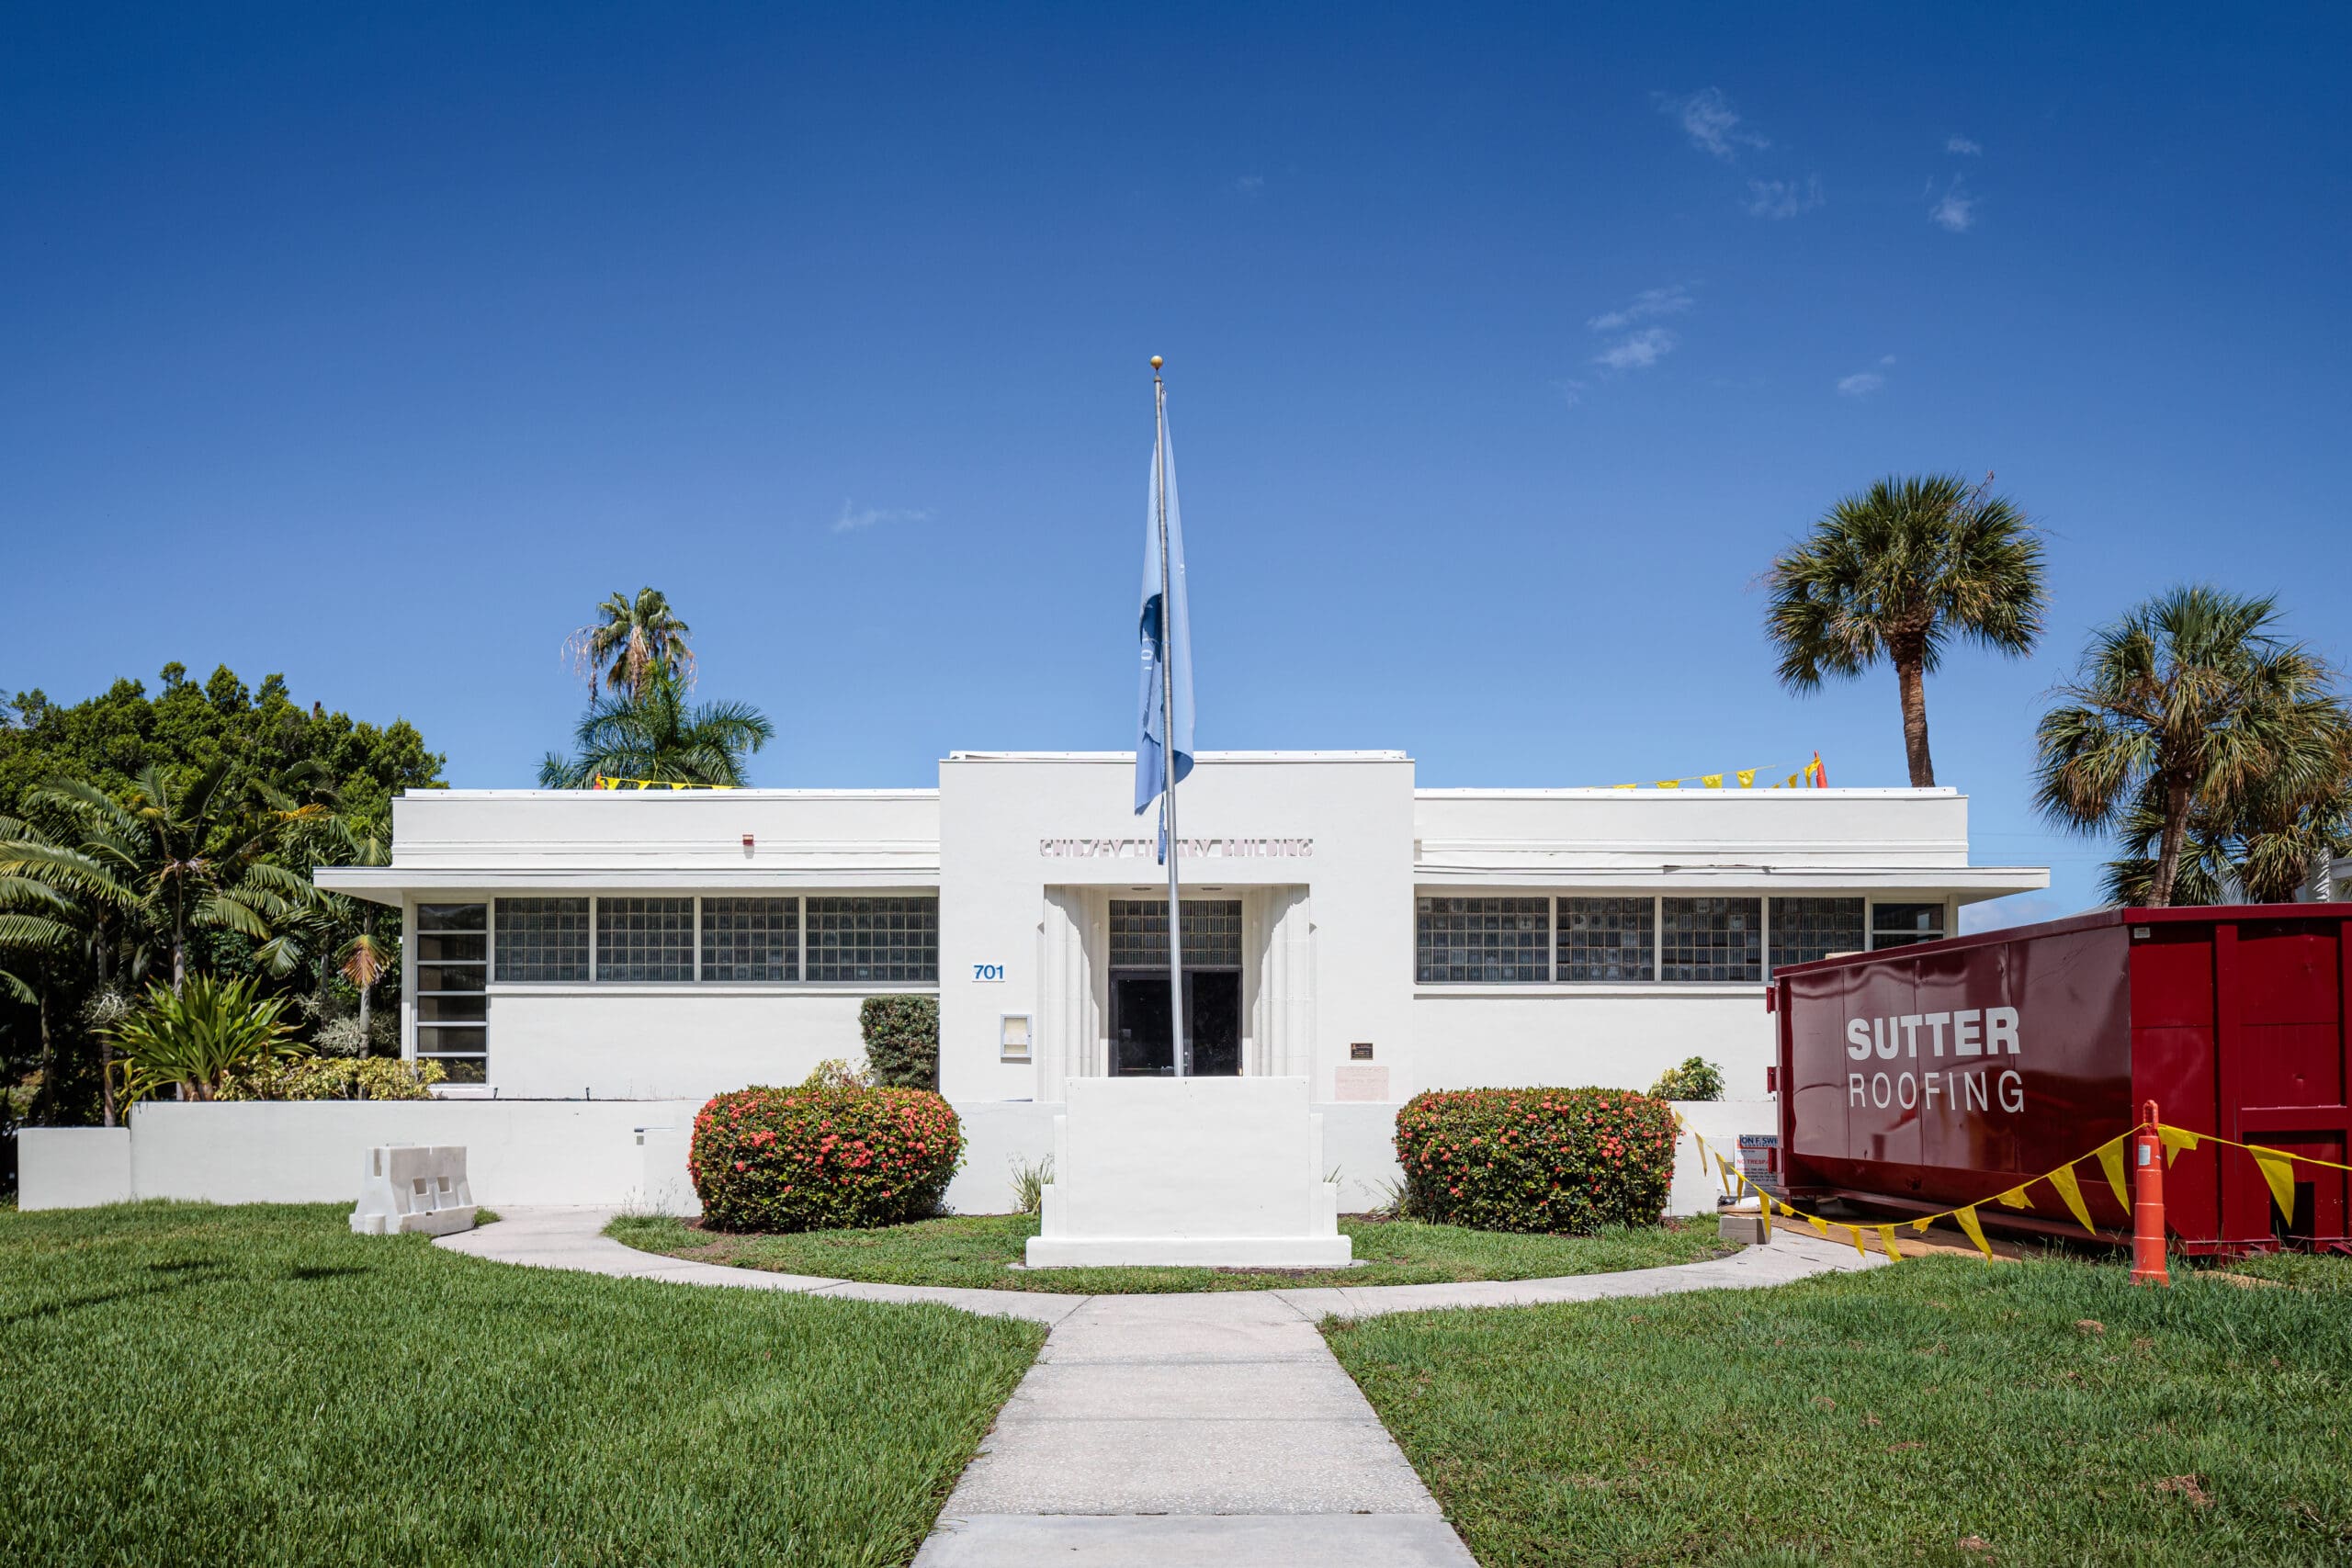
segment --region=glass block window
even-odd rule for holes
[[[1819,959],[1834,953],[1859,952],[1864,949],[1864,900],[1860,897],[1774,897],[1770,905],[1770,962],[1772,968]]]
[[[500,898],[495,901],[496,976],[500,982],[586,981],[589,977],[589,898]]]
[[[1878,951],[1941,939],[1945,934],[1945,908],[1941,903],[1881,902],[1872,905],[1871,946]]]
[[[601,982],[670,982],[693,980],[695,972],[695,904],[691,897],[605,897],[596,900],[597,958],[595,977]]]
[[[486,1080],[488,1003],[486,986],[489,955],[488,907],[482,904],[424,904],[417,906],[411,936],[414,963],[417,1055],[441,1064],[450,1083],[481,1083]]]
[[[1728,982],[1762,980],[1761,900],[1756,897],[1668,897],[1661,899],[1661,976],[1668,982]]]
[[[1542,897],[1424,897],[1416,900],[1417,978],[1419,983],[1535,983],[1550,979],[1550,899]]]
[[[936,897],[813,897],[807,900],[808,979],[819,982],[936,982],[938,976],[938,900]]]
[[[799,901],[789,897],[727,897],[702,900],[701,979],[705,981],[793,981],[798,978]]]
[[[1557,903],[1557,979],[1566,982],[1650,981],[1655,977],[1655,901],[1649,897],[1563,897]]]
[[[1240,967],[1242,963],[1242,906],[1239,900],[1182,900],[1183,964],[1189,968]],[[1110,966],[1165,968],[1168,963],[1167,900],[1112,900],[1110,906]]]

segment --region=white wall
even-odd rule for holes
[[[828,1057],[857,1064],[865,1057],[858,1014],[865,997],[878,991],[763,990],[724,987],[605,985],[590,987],[495,987],[490,1002],[490,1080],[504,1098],[683,1099],[700,1103],[716,1094],[755,1085],[796,1085]]]
[[[456,1144],[469,1148],[469,1177],[477,1201],[487,1207],[572,1203],[692,1213],[694,1203],[684,1163],[697,1101],[478,1101],[150,1103],[134,1108],[131,1128],[24,1129],[20,1135],[20,1205],[26,1210],[85,1207],[139,1198],[232,1202],[356,1201],[364,1150],[390,1144]],[[1012,1211],[1012,1164],[1038,1162],[1052,1151],[1058,1104],[983,1100],[957,1106],[967,1140],[967,1161],[945,1195],[949,1208],[967,1214]],[[1402,1174],[1393,1156],[1395,1106],[1328,1102],[1312,1107],[1323,1119],[1324,1165],[1337,1175],[1341,1213],[1362,1213],[1385,1204]],[[1686,1122],[1728,1156],[1736,1156],[1737,1134],[1776,1131],[1774,1101],[1750,1100],[1676,1106]],[[1718,1184],[1686,1134],[1679,1147],[1669,1213],[1712,1210]]]
[[[1318,1103],[1337,1095],[1333,1071],[1365,1042],[1396,1103],[1424,1088],[1477,1083],[1607,1082],[1637,1089],[1694,1053],[1724,1066],[1731,1093],[1760,1093],[1770,1037],[1756,987],[1416,987],[1413,941],[1415,895],[1829,893],[1961,902],[2047,886],[2045,871],[1969,866],[1966,797],[1940,790],[1423,790],[1403,753],[1205,753],[1179,793],[1185,839],[1312,840],[1311,855],[1193,859],[1184,868],[1187,894],[1243,899],[1250,1071],[1306,1075]],[[1101,1071],[1106,1047],[1099,925],[1107,898],[1164,897],[1165,877],[1148,850],[1155,822],[1131,812],[1133,761],[1126,754],[959,753],[941,763],[936,790],[689,792],[422,791],[396,801],[394,864],[322,871],[322,884],[392,900],[480,900],[510,894],[940,891],[943,1086],[955,1101],[1057,1100],[1064,1072]],[[857,1057],[856,1004],[866,993],[916,988],[500,986],[491,1002],[490,1078],[503,1096],[703,1096],[755,1082],[795,1082],[824,1057]],[[1045,840],[1143,840],[1143,853],[1102,858],[1042,853]],[[1031,1061],[1001,1061],[999,1021],[1009,1012],[1033,1020]],[[1001,981],[976,978],[978,964],[1001,966]]]
[[[1183,866],[1186,896],[1238,896],[1250,889],[1306,886],[1312,927],[1313,1040],[1287,1070],[1308,1075],[1315,1099],[1332,1094],[1332,1072],[1352,1041],[1373,1041],[1397,1092],[1410,1093],[1412,763],[1400,754],[1204,754],[1180,790],[1180,834],[1185,839],[1311,839],[1311,855],[1188,860]],[[1034,1064],[1001,1064],[998,1035],[1002,1014],[1023,1011],[1046,1023],[1038,968],[1047,887],[1077,887],[1121,897],[1165,898],[1165,871],[1149,853],[1103,858],[1046,855],[1042,841],[1067,839],[1150,840],[1155,818],[1132,813],[1133,761],[1125,755],[1031,756],[961,753],[941,764],[941,967],[943,1089],[955,1100],[1049,1097]],[[1003,964],[1003,982],[975,980],[975,964]],[[1067,1042],[1069,1052],[1101,1055],[1103,1041]]]
[[[1413,1024],[1428,1087],[1451,1089],[1500,1086],[1607,1087],[1645,1091],[1665,1069],[1696,1055],[1722,1069],[1727,1096],[1762,1096],[1774,1049],[1771,1018],[1764,1010],[1765,987],[1759,983],[1731,986],[1430,987],[1415,994]]]
[[[1420,858],[1431,871],[1495,866],[1517,871],[1549,865],[1585,872],[1657,874],[1668,864],[1682,872],[1719,865],[1749,872],[1766,863],[1781,871],[1874,872],[1886,867],[1962,869],[1968,866],[1967,798],[1951,789],[1441,789],[1418,792],[1415,822]]]
[[[24,1211],[89,1207],[132,1200],[131,1135],[129,1128],[22,1128],[17,1134],[19,1179],[17,1206]]]
[[[635,1131],[642,1127],[691,1128],[699,1101],[343,1101],[200,1103],[142,1103],[134,1109],[130,1128],[132,1183],[136,1196],[231,1203],[266,1201],[356,1201],[364,1152],[370,1147],[397,1144],[459,1145],[469,1150],[469,1178],[477,1203],[494,1208],[505,1205],[647,1205],[645,1159]]]
[[[716,874],[763,880],[812,876],[831,882],[845,871],[863,880],[928,881],[936,869],[939,835],[936,789],[895,790],[577,791],[419,791],[395,797],[393,873],[584,873],[626,877]]]

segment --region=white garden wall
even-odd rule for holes
[[[364,1150],[396,1144],[463,1145],[475,1200],[483,1206],[587,1205],[690,1213],[695,1208],[685,1169],[687,1143],[701,1100],[498,1100],[147,1103],[135,1108],[130,1128],[25,1129],[19,1134],[20,1205],[25,1210],[86,1207],[141,1198],[223,1202],[351,1202],[357,1195]],[[1005,1213],[1012,1209],[1014,1165],[1038,1163],[1052,1152],[1058,1102],[976,1101],[957,1106],[967,1141],[966,1163],[945,1195],[950,1209],[966,1213]],[[1324,1164],[1339,1183],[1341,1213],[1361,1213],[1385,1204],[1402,1174],[1393,1153],[1394,1104],[1340,1102],[1312,1107],[1323,1119]],[[1772,1100],[1678,1104],[1684,1122],[1729,1156],[1739,1134],[1774,1132],[1778,1122]],[[1712,1210],[1718,1184],[1686,1135],[1678,1152],[1669,1213]]]
[[[17,1134],[19,1171],[18,1207],[24,1211],[88,1207],[130,1201],[134,1195],[131,1163],[131,1134],[128,1128],[22,1128]]]

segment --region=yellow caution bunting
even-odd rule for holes
[[[2048,1179],[2075,1218],[2090,1233],[2097,1234],[2084,1201],[2073,1168],[2070,1165],[2051,1172]]]
[[[2352,1173],[2352,1166],[2270,1146],[2245,1144],[2214,1134],[2159,1124],[2154,1128],[2170,1159],[2206,1142],[2244,1150],[2253,1157],[2282,1214],[2293,1213],[2295,1166],[2299,1163]],[[1834,1222],[1794,1206],[1763,1189],[1692,1131],[1691,1135],[1703,1161],[1713,1159],[1727,1194],[1736,1199],[1753,1190],[1768,1224],[1776,1209],[1781,1218],[1804,1220],[1822,1239],[1830,1237]],[[2032,1208],[2030,1190],[2034,1181],[2047,1179],[2075,1220],[2095,1237],[2100,1234],[2091,1218],[2072,1161],[1984,1200],[2015,1211]],[[2143,1125],[2076,1158],[2096,1157],[2120,1205],[2128,1215],[2133,1207],[2123,1148],[2133,1135],[2152,1130]],[[1994,1257],[1982,1227],[1975,1202],[1903,1222],[1923,1235],[1938,1218],[1953,1220],[1987,1260]],[[1887,1257],[1901,1259],[1894,1237],[1896,1224],[1872,1222],[1866,1225],[1839,1221],[1861,1256],[1868,1257],[1862,1230],[1876,1229]]]
[[[2291,1223],[2295,1211],[2293,1170],[2294,1156],[2279,1150],[2246,1145],[2248,1152],[2252,1154],[2281,1214]]]
[[[1736,782],[1736,788],[1751,789],[1758,773],[1778,773],[1779,768],[1750,767],[1672,779],[1657,780],[1645,785],[1634,783],[1620,784],[1610,786],[1617,790],[1633,790],[1644,787],[1657,789],[1679,789],[1692,785],[1707,789],[1724,789],[1727,776]],[[1827,788],[1826,770],[1816,750],[1810,761],[1787,775],[1784,784],[1766,786],[1770,788]]]
[[[593,776],[589,788],[595,790],[626,790],[632,791],[662,790],[681,791],[700,790],[726,791],[734,789],[736,785],[721,784],[705,784],[676,781],[639,779],[597,774]]]
[[[1988,1261],[1993,1255],[1983,1233],[1974,1206],[1971,1205],[1953,1210],[1952,1216]]]
[[[2117,1137],[2095,1151],[2120,1210],[2127,1217],[2133,1213],[2132,1197],[2126,1179],[2123,1146],[2130,1134]]]

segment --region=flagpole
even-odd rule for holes
[[[1161,575],[1159,640],[1163,719],[1163,807],[1168,876],[1171,1056],[1176,1078],[1188,1076],[1182,964],[1180,842],[1175,799],[1176,778],[1172,701],[1173,649],[1170,635],[1173,593],[1167,515],[1164,393],[1160,355],[1151,357],[1155,392],[1155,495]]]

